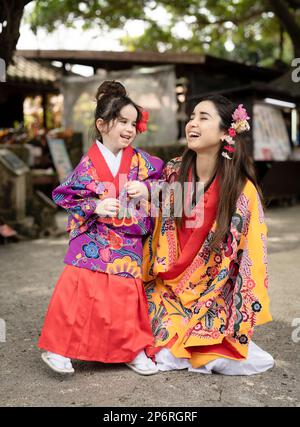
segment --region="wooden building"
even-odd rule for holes
[[[273,98],[292,103],[299,112],[300,96],[298,85],[296,90],[294,85],[290,83],[291,78],[281,70],[250,65],[213,57],[208,55],[181,53],[131,52],[85,51],[62,50],[23,50],[16,53],[25,58],[38,61],[42,64],[48,65],[53,61],[60,61],[63,65],[62,69],[66,68],[66,64],[79,64],[93,67],[95,74],[97,69],[114,70],[123,70],[135,67],[147,67],[163,65],[173,65],[179,87],[184,88],[183,92],[177,91],[183,96],[179,110],[178,119],[178,138],[183,137],[186,114],[188,106],[187,101],[196,102],[201,96],[211,93],[221,93],[229,97],[237,103],[244,103],[252,118],[254,105],[258,102],[263,102],[267,98]],[[275,198],[286,198],[293,200],[300,196],[300,162],[295,159],[287,159],[283,161],[268,159],[255,162],[260,180],[266,196],[271,200]],[[252,134],[249,143],[249,152],[254,154],[254,139]],[[296,148],[291,141],[291,150]]]
[[[8,128],[13,127],[14,122],[23,122],[23,107],[24,99],[29,96],[42,95],[44,112],[46,109],[46,98],[48,94],[59,94],[58,79],[61,74],[60,70],[54,67],[44,66],[38,62],[24,58],[16,54],[13,64],[9,65],[7,72],[6,83],[0,83],[0,128]]]

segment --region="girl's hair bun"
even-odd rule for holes
[[[104,81],[99,87],[96,94],[96,100],[98,101],[101,97],[109,95],[117,96],[115,97],[127,96],[126,90],[124,86],[119,82],[115,81],[111,81],[107,80],[109,81]]]

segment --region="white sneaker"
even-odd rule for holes
[[[75,372],[70,359],[55,353],[49,352],[43,352],[41,356],[43,361],[54,371],[61,374],[72,374]]]
[[[147,357],[143,349],[136,357],[134,360],[129,363],[126,363],[127,366],[136,372],[142,375],[149,375],[156,374],[159,370],[157,366],[151,359]]]

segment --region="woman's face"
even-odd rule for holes
[[[97,127],[101,134],[104,145],[108,148],[115,154],[121,149],[125,148],[131,144],[135,138],[136,134],[136,129],[137,111],[132,105],[128,104],[120,110],[119,117],[111,123],[107,124],[103,123],[103,119],[98,119],[96,122]]]
[[[196,152],[202,153],[207,152],[218,152],[222,138],[225,134],[225,130],[220,130],[220,125],[221,119],[212,101],[201,101],[195,108],[185,129],[188,146],[191,149]]]

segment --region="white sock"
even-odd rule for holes
[[[58,354],[54,353],[48,351],[47,354],[48,358],[51,359],[51,363],[60,369],[68,368],[72,368],[72,364],[70,358],[65,357]]]

